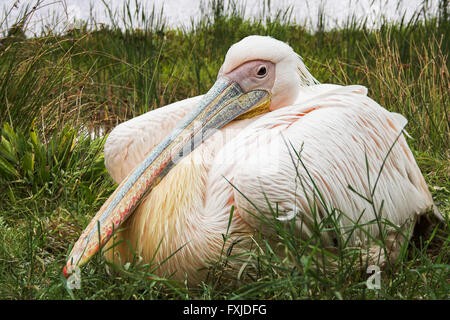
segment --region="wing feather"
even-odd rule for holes
[[[176,125],[194,106],[200,100],[202,96],[197,96],[174,103],[151,111],[122,123],[112,130],[105,143],[104,151],[105,159],[105,165],[112,178],[119,183],[127,176],[129,172],[137,166],[145,157]]]
[[[273,220],[273,210],[278,211],[278,219],[284,221],[295,219],[296,227],[300,235],[308,237],[312,231],[310,227],[316,215],[321,222],[331,214],[341,215],[340,226],[344,229],[353,226],[355,222],[366,223],[374,220],[378,214],[400,226],[432,207],[433,202],[427,186],[402,133],[407,120],[402,116],[388,111],[366,96],[366,88],[358,86],[335,87],[302,103],[274,111],[261,117],[247,127],[223,148],[220,152],[236,155],[230,163],[215,163],[211,170],[216,177],[223,175],[235,186],[234,197],[239,214],[249,225],[264,232],[271,232],[260,223],[259,214]],[[367,240],[364,232],[354,232],[351,237],[351,243],[363,243]],[[376,237],[379,232],[376,224],[371,224],[366,229]],[[325,240],[331,242],[333,237],[324,235]],[[370,202],[375,204],[375,211]]]

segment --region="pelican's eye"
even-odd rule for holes
[[[257,76],[260,78],[265,77],[267,73],[267,69],[265,65],[262,65],[258,67],[257,72]]]

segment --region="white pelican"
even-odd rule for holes
[[[125,240],[106,254],[108,258],[125,264],[135,253],[145,262],[160,262],[175,253],[157,272],[173,275],[173,279],[187,279],[194,284],[205,278],[207,262],[217,259],[223,247],[223,235],[227,233],[239,237],[253,234],[257,230],[270,237],[274,231],[261,222],[257,215],[294,224],[299,237],[311,237],[314,207],[318,210],[316,218],[320,223],[331,211],[344,213],[338,223],[342,231],[357,223],[364,224],[374,220],[377,214],[401,227],[410,226],[418,216],[432,209],[438,214],[427,186],[402,133],[407,121],[402,115],[388,111],[367,96],[367,88],[358,85],[344,86],[319,83],[308,71],[299,55],[287,44],[270,37],[249,36],[232,46],[227,53],[216,82],[206,95],[183,100],[144,114],[119,125],[109,135],[104,148],[106,168],[119,187],[92,220],[74,247],[64,270],[66,276],[72,266],[84,264],[98,249],[98,233],[102,243],[107,245],[114,228],[125,227],[115,238]],[[370,236],[380,237],[380,230],[376,223],[366,226],[367,233],[357,230],[348,236],[350,245],[368,246]],[[392,259],[398,254],[398,244],[404,241],[394,229],[385,240]],[[322,232],[322,245],[332,248],[340,240],[331,232]],[[385,262],[384,251],[375,246],[368,251]],[[279,217],[271,215],[270,205],[278,208]],[[300,152],[301,165],[294,152]],[[235,211],[229,223],[232,206]],[[317,207],[310,203],[315,199]],[[318,190],[323,198],[319,201]]]

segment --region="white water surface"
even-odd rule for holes
[[[317,28],[319,17],[322,13],[325,23],[324,28],[327,30],[341,27],[352,17],[359,21],[367,19],[367,26],[371,28],[377,28],[382,21],[397,22],[404,18],[406,22],[418,13],[420,18],[437,15],[440,0],[402,0],[398,1],[388,0],[280,0],[276,1],[264,0],[225,0],[225,6],[235,3],[247,18],[256,18],[265,15],[273,16],[280,10],[291,10],[290,21],[304,26],[313,31]],[[38,8],[28,20],[27,29],[27,35],[38,35],[44,26],[52,26],[53,30],[60,32],[71,28],[80,20],[87,21],[93,24],[111,24],[110,13],[116,17],[121,28],[124,24],[119,17],[123,17],[123,9],[127,0],[65,0],[0,0],[0,32],[12,26],[28,5],[30,9],[39,2]],[[163,14],[165,25],[170,28],[191,28],[191,21],[200,21],[205,15],[210,16],[208,1],[176,0],[137,0],[138,6],[141,6],[147,15],[154,9],[159,13],[163,10]],[[136,0],[129,0],[130,10],[134,13],[136,6]],[[133,27],[142,27],[138,18],[132,17]],[[109,6],[111,12],[106,9],[105,2]]]

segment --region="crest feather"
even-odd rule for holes
[[[265,60],[270,61],[276,64],[283,62],[286,62],[297,66],[301,86],[307,86],[317,84],[319,83],[311,74],[303,62],[302,58],[286,43],[273,38],[269,36],[263,36],[253,35],[245,38],[231,46],[226,55],[225,60],[222,66],[222,71],[226,74],[246,62],[254,60]]]

